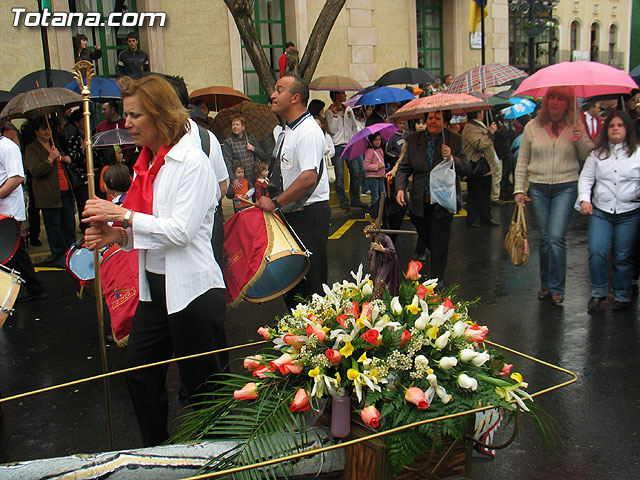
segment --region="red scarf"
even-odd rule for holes
[[[156,157],[150,169],[149,166],[153,158],[153,154],[150,148],[146,146],[143,147],[133,168],[136,174],[135,178],[127,194],[122,206],[133,211],[148,214],[153,214],[153,182],[159,170],[164,165],[166,153],[172,148],[163,144]]]

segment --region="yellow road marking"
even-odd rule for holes
[[[63,268],[55,267],[36,267],[38,266],[34,267],[35,272],[54,271],[61,271],[65,270]]]

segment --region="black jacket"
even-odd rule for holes
[[[129,48],[120,53],[117,64],[117,77],[126,76],[136,79],[141,77],[143,71],[150,71],[149,59],[147,53],[139,49],[133,51]]]
[[[409,206],[412,213],[420,218],[424,216],[424,194],[431,169],[442,162],[442,137],[440,133],[436,138],[436,142],[433,166],[429,166],[426,157],[426,136],[429,132],[411,132],[407,138],[407,150],[398,168],[395,184],[397,190],[404,190],[406,196],[409,177],[413,174],[413,179],[410,192]],[[444,135],[446,144],[450,147],[455,160],[456,178],[456,187],[458,202],[458,210],[461,206],[461,190],[459,178],[467,175],[470,171],[470,165],[465,155],[461,136],[445,128]],[[452,215],[445,208],[437,209],[443,216]]]

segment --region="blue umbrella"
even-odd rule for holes
[[[91,81],[91,89],[90,98],[95,101],[104,101],[112,99],[120,99],[121,93],[121,89],[113,79],[98,77],[93,77]],[[75,80],[64,87],[77,93],[81,93],[80,88]]]
[[[515,97],[508,99],[513,105],[502,110],[505,119],[514,119],[518,118],[527,114],[533,113],[536,107],[536,103],[531,100]]]
[[[391,87],[383,86],[363,94],[354,106],[366,106],[390,103],[407,101],[414,99],[414,95],[407,90]]]

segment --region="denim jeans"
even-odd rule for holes
[[[365,184],[369,189],[371,193],[371,205],[373,206],[378,202],[381,192],[384,191],[384,187],[385,177],[367,177]]]
[[[554,293],[564,295],[565,291],[566,265],[566,233],[577,195],[577,181],[558,184],[548,184],[530,183],[529,194],[532,200],[533,210],[540,236],[539,254],[540,282],[541,289],[547,289]]]
[[[630,302],[632,294],[633,261],[632,256],[634,244],[640,223],[640,208],[620,214],[613,214],[605,212],[594,207],[589,223],[589,263],[591,286],[591,295],[595,297],[606,297],[608,286],[608,255],[613,242],[613,261],[614,273],[613,277],[614,295],[614,300],[622,302]]]
[[[56,208],[41,208],[46,232],[49,245],[54,264],[63,267],[65,261],[64,257],[68,249],[76,240],[75,231],[76,227],[75,218],[74,198],[71,191],[61,191],[62,207]]]
[[[341,155],[346,145],[335,146],[335,154],[332,158],[332,163],[334,167],[335,179],[335,190],[341,205],[348,205],[349,201],[347,198],[344,187],[344,160],[339,157]],[[349,170],[350,180],[350,197],[351,203],[360,201],[360,162],[357,157],[346,162]]]

